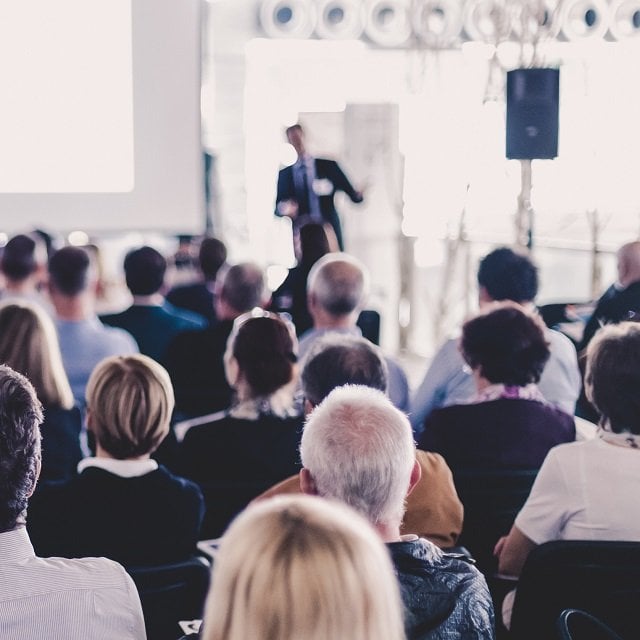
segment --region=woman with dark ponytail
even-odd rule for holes
[[[275,483],[299,471],[298,450],[303,420],[302,413],[294,398],[298,378],[297,343],[293,327],[277,316],[260,310],[255,310],[238,318],[230,335],[225,356],[225,369],[228,382],[235,392],[235,401],[229,410],[183,423],[188,429],[182,443],[181,472],[201,485],[208,506],[202,534],[206,537],[219,535],[230,519],[254,497]]]

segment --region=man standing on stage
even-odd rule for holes
[[[363,201],[363,193],[355,190],[339,166],[337,162],[328,159],[314,158],[307,153],[305,146],[304,131],[299,123],[287,128],[286,133],[288,140],[298,154],[297,162],[279,171],[275,215],[291,217],[295,236],[303,225],[311,221],[326,225],[331,224],[340,250],[344,249],[340,220],[334,204],[334,195],[336,191],[344,191],[355,204]]]

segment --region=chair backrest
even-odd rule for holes
[[[266,481],[203,483],[199,483],[205,502],[205,513],[200,532],[201,539],[219,538],[233,519],[240,512],[255,498],[274,485],[277,480],[264,480]]]
[[[525,564],[518,584],[511,622],[512,638],[519,640],[530,640],[553,637],[553,631],[560,613],[566,608],[575,608],[587,611],[601,620],[624,638],[637,638],[640,621],[640,542],[555,541],[543,544],[532,551]]]
[[[595,617],[583,611],[576,609],[566,609],[561,614],[557,622],[557,628],[558,640],[623,640],[613,630]]]
[[[490,574],[496,571],[497,563],[493,556],[493,549],[498,539],[509,532],[515,518],[527,498],[538,471],[537,469],[492,471],[486,470],[471,470],[453,469],[453,475],[457,493],[464,507],[464,519],[462,532],[457,544],[467,547],[476,561],[478,568],[486,574]]]
[[[149,567],[127,567],[128,572],[134,580],[140,596],[144,615],[148,640],[176,640],[182,633],[177,621],[202,618],[204,604],[209,585],[210,565],[203,557],[195,556],[183,562]]]

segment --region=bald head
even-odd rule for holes
[[[310,311],[315,320],[314,312],[321,312],[328,316],[335,318],[345,318],[356,314],[362,306],[368,293],[369,280],[367,270],[359,260],[345,253],[332,253],[325,256],[316,262],[309,274],[307,284]]]
[[[640,281],[640,241],[635,241],[623,245],[619,250],[617,256],[618,281],[624,288],[636,282]]]

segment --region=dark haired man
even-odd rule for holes
[[[472,375],[465,364],[458,347],[458,337],[446,341],[435,355],[423,380],[412,399],[410,417],[413,429],[417,434],[422,431],[425,419],[431,411],[437,408],[466,402],[474,396],[475,388]],[[538,289],[538,277],[537,268],[530,258],[507,247],[501,247],[488,254],[481,260],[478,271],[479,303],[481,307],[496,301],[509,300],[520,304],[527,308],[533,308]],[[543,371],[538,387],[547,401],[569,414],[573,414],[581,386],[581,378],[578,366],[576,350],[569,339],[557,331],[547,330],[545,336],[549,343],[551,355]]]
[[[42,407],[31,384],[24,377],[5,366],[0,366],[0,485],[4,488],[0,494],[0,561],[3,577],[0,583],[0,638],[39,638],[54,637],[69,640],[104,637],[138,640],[145,637],[145,627],[138,593],[132,580],[120,565],[105,558],[68,559],[55,558],[43,559],[36,557],[25,526],[28,500],[34,492],[40,468],[41,455],[39,426],[43,419]]]
[[[128,355],[138,352],[138,347],[132,336],[127,332],[117,328],[107,327],[99,321],[95,313],[95,302],[97,286],[97,276],[90,256],[86,250],[78,247],[64,247],[54,253],[49,262],[49,294],[55,310],[55,320],[64,366],[76,401],[84,405],[84,394],[86,385],[93,368],[104,358],[113,355]]]
[[[218,272],[225,266],[227,257],[227,249],[222,241],[213,237],[203,238],[200,245],[198,257],[198,265],[201,275],[199,281],[184,284],[173,287],[167,294],[166,298],[168,302],[177,307],[199,314],[204,317],[213,325],[216,321],[214,303],[215,285]]]
[[[45,280],[47,256],[46,247],[42,241],[36,236],[20,234],[11,238],[4,247],[0,260],[0,269],[5,280],[4,290],[0,294],[2,300],[13,298],[25,299],[35,303],[42,307],[47,305],[40,293],[39,288]]]
[[[142,353],[165,365],[167,348],[174,337],[182,332],[206,327],[206,320],[201,316],[187,311],[181,310],[166,302],[161,292],[163,287],[167,265],[165,258],[154,248],[146,246],[128,252],[125,258],[124,265],[126,284],[133,297],[133,305],[119,313],[103,315],[100,319],[106,324],[126,330],[135,338]]]
[[[354,189],[336,161],[312,157],[307,153],[304,131],[299,123],[286,128],[287,139],[294,148],[298,156],[297,162],[280,170],[278,177],[275,214],[279,216],[286,216],[292,219],[294,234],[307,222],[328,223],[333,228],[340,251],[344,249],[340,221],[334,202],[335,191],[343,191],[355,203],[363,202],[363,193]]]

